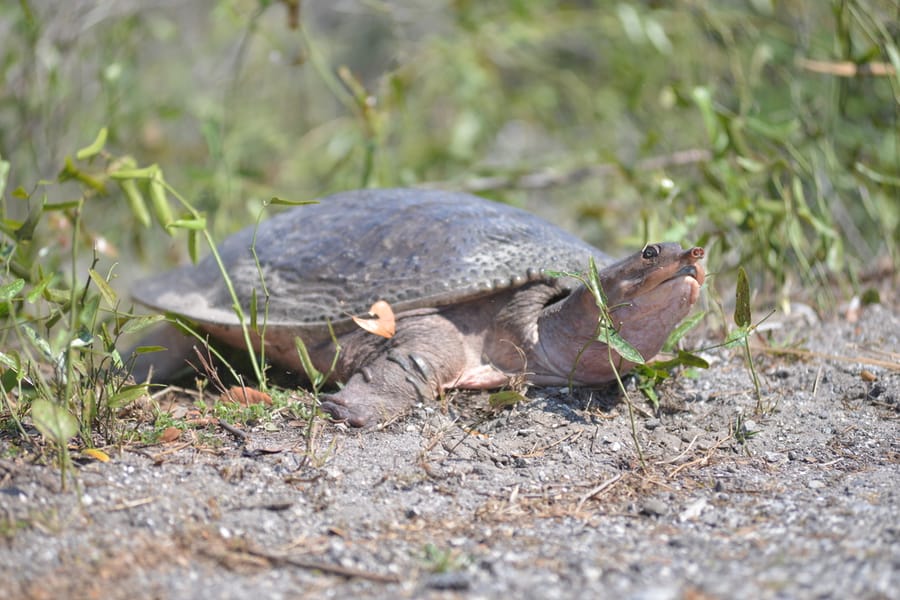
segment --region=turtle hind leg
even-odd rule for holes
[[[454,324],[440,315],[434,314],[409,319],[401,324],[395,336],[379,346],[379,351],[371,355],[352,374],[342,389],[335,393],[323,396],[321,409],[337,421],[342,421],[356,427],[364,427],[393,418],[407,411],[418,402],[433,401],[443,388],[457,379],[465,368],[466,356],[463,337]],[[358,333],[367,336],[372,334]]]

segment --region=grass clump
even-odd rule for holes
[[[56,182],[44,181],[32,193],[18,187],[11,195],[26,208],[24,221],[8,217],[10,210],[4,202],[0,224],[5,272],[0,289],[0,315],[6,324],[2,334],[11,341],[0,354],[0,389],[8,417],[23,435],[27,434],[21,418],[28,412],[31,424],[50,442],[58,457],[63,483],[70,464],[69,443],[77,437],[82,447],[114,443],[119,430],[116,412],[149,392],[147,384],[130,382],[130,364],[140,353],[154,349],[138,347],[126,364],[118,350],[120,338],[127,334],[137,334],[163,317],[137,316],[121,308],[122,302],[111,284],[117,270],[114,264],[102,275],[96,268],[107,242],[94,234],[85,218],[102,210],[102,203],[109,202],[115,185],[118,190],[117,200],[125,199],[137,225],[149,229],[151,209],[155,222],[167,233],[186,231],[188,252],[196,259],[200,237],[209,243],[212,254],[218,257],[203,215],[168,186],[158,165],[138,168],[132,158],[112,156],[105,149],[107,134],[104,127],[93,142],[75,153],[75,159],[67,158]],[[35,251],[34,230],[45,221],[57,224],[69,249],[68,261],[58,261],[58,256]],[[265,389],[265,378],[252,347],[247,319],[219,259],[224,279],[231,292],[259,385]],[[78,195],[75,199],[54,204],[35,192],[39,189],[73,182]],[[168,201],[170,193],[182,204],[183,214],[175,215]],[[85,237],[92,243],[90,261],[84,265]],[[9,163],[0,161],[0,173],[8,173]]]

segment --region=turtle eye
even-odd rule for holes
[[[642,253],[642,258],[648,260],[653,259],[659,256],[659,247],[655,245],[650,245],[645,247]]]

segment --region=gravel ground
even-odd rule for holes
[[[345,597],[532,598],[605,597],[644,599],[759,598],[900,598],[900,369],[900,318],[894,302],[865,308],[855,324],[843,318],[813,323],[789,319],[767,334],[778,344],[820,354],[787,356],[756,352],[767,412],[756,413],[756,397],[739,350],[710,351],[711,368],[662,386],[660,410],[635,415],[646,466],[642,469],[632,437],[627,407],[613,390],[529,390],[527,403],[492,415],[484,394],[456,394],[445,411],[427,406],[378,430],[362,432],[324,424],[308,444],[305,423],[276,415],[271,423],[248,427],[246,439],[215,427],[187,432],[174,443],[108,449],[111,462],[79,461],[76,490],[61,491],[58,472],[0,436],[0,595],[9,598],[247,598]]]

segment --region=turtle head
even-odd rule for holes
[[[688,313],[698,298],[705,274],[701,261],[706,253],[699,246],[684,250],[676,243],[649,244],[639,251],[601,270],[599,276],[613,328],[648,360],[658,353],[671,332]],[[587,286],[581,286],[564,300],[545,309],[538,323],[539,350],[529,359],[528,366],[535,369],[534,381],[538,383],[555,383],[569,381],[585,384],[601,383],[615,378],[614,369],[624,373],[633,366],[630,362],[613,358],[615,369],[611,363],[609,349],[597,337],[597,324],[601,316],[595,299]]]
[[[688,305],[695,304],[705,277],[704,269],[700,262],[705,254],[704,249],[697,246],[684,251],[678,243],[666,243],[648,244],[641,250],[605,268],[599,273],[601,286],[610,309],[636,301],[640,297],[648,296],[642,303],[649,310],[646,300],[652,298],[659,302],[668,303],[675,295],[682,297],[681,291],[688,291]]]

